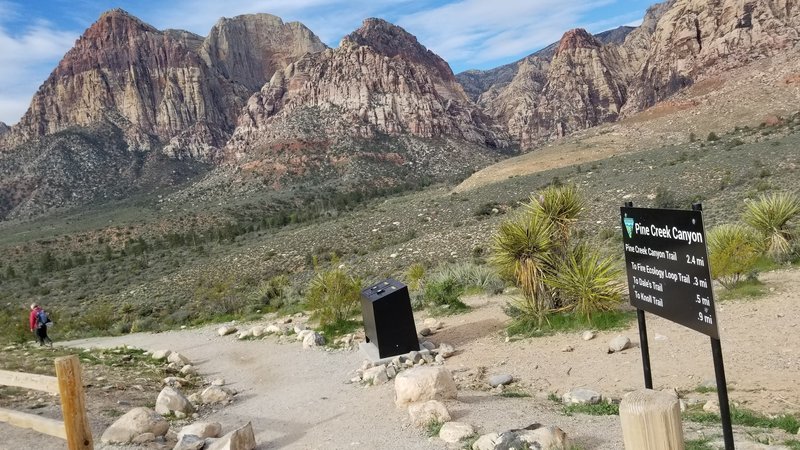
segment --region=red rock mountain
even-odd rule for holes
[[[206,40],[189,32],[174,30],[160,31],[121,10],[112,10],[102,15],[78,40],[34,96],[30,108],[11,133],[10,144],[18,144],[73,127],[109,122],[123,130],[128,144],[133,148],[144,150],[161,149],[172,156],[211,159],[216,148],[223,146],[233,130],[239,111],[249,95],[260,87],[259,83],[290,62],[308,52],[322,50],[324,46],[315,35],[299,23],[286,24],[272,15],[252,15],[220,20]],[[268,34],[274,39],[261,39]]]

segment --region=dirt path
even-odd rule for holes
[[[299,344],[279,344],[274,337],[251,342],[216,336],[214,326],[202,329],[79,340],[67,344],[80,347],[111,347],[126,345],[153,350],[168,348],[186,354],[207,378],[222,377],[240,393],[235,402],[204,419],[221,421],[227,429],[251,420],[261,449],[446,449],[441,440],[428,438],[423,431],[409,427],[406,413],[393,406],[393,384],[370,387],[347,383],[363,360],[361,353],[347,351],[303,350]],[[589,387],[616,399],[631,390],[643,387],[640,354],[638,347],[614,354],[606,354],[607,342],[617,334],[626,334],[638,345],[636,326],[620,332],[602,332],[593,340],[583,341],[578,333],[506,342],[502,332],[507,318],[501,311],[507,297],[476,297],[468,300],[474,309],[468,314],[443,318],[445,326],[430,340],[454,344],[459,352],[446,361],[460,383],[459,401],[448,404],[455,420],[471,423],[481,433],[521,427],[537,422],[560,426],[585,449],[609,450],[622,448],[618,417],[564,416],[556,405],[545,397],[551,392],[561,393],[574,387]],[[800,317],[794,309],[800,300],[800,270],[767,273],[761,277],[773,292],[760,299],[723,302],[718,307],[731,400],[744,407],[770,413],[800,412],[800,389],[797,385],[800,366]],[[714,378],[708,338],[680,326],[652,316],[648,322],[655,388],[678,388],[690,400],[703,401],[716,397],[714,393],[701,394],[693,391],[706,380]],[[526,398],[505,398],[476,387],[475,376],[483,367],[487,375],[509,373],[518,380],[516,387],[533,395]],[[7,448],[25,448],[25,430],[11,432],[1,426],[0,432],[12,442],[17,438],[22,445]],[[719,431],[711,427],[702,431],[715,436]],[[686,429],[697,430],[698,426],[688,425]]]

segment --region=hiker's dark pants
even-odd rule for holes
[[[47,326],[42,326],[38,327],[35,332],[39,343],[39,345],[44,345],[46,341],[47,342],[52,342],[48,336],[47,333]]]

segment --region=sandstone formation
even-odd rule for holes
[[[160,31],[119,9],[115,9],[103,14],[78,40],[34,96],[28,111],[13,129],[6,147],[72,128],[108,122],[123,130],[126,142],[131,149],[149,151],[162,148],[171,156],[210,160],[217,148],[223,146],[233,129],[239,110],[253,91],[276,70],[309,51],[317,51],[324,47],[316,36],[300,24],[283,24],[276,16],[252,15],[220,20],[206,39],[188,32],[177,30]]]
[[[518,62],[515,71],[506,66],[488,72],[495,82],[481,93],[478,102],[488,114],[507,127],[512,137],[525,149],[532,149],[545,140],[565,136],[578,130],[613,121],[647,108],[704,78],[794,48],[800,39],[797,29],[800,18],[800,7],[787,0],[747,1],[723,0],[712,2],[701,0],[670,0],[653,6],[648,10],[641,26],[633,30],[618,30],[605,43],[581,30],[568,31],[553,51],[551,46]],[[470,86],[475,87],[474,74],[466,74]],[[502,79],[513,73],[512,80]]]
[[[507,146],[506,133],[492,129],[487,119],[470,102],[445,61],[425,48],[414,37],[400,28],[379,19],[366,19],[363,26],[343,39],[339,48],[305,56],[273,76],[270,82],[249,100],[229,147],[232,152],[243,152],[250,146],[269,142],[307,138],[353,137],[370,139],[380,135],[408,135],[426,138],[448,136],[493,147]]]

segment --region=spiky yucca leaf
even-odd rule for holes
[[[726,288],[730,289],[752,270],[763,251],[762,242],[757,233],[754,229],[740,224],[724,224],[710,230],[707,237],[711,272],[712,278],[716,279]]]
[[[503,222],[494,238],[492,261],[498,269],[501,275],[514,281],[523,293],[523,302],[519,305],[524,314],[529,314],[540,319],[549,307],[548,296],[544,284],[544,274],[552,268],[550,252],[553,246],[552,233],[553,226],[551,221],[541,214],[526,214],[516,219]]]
[[[603,311],[609,311],[615,309],[622,300],[623,286],[621,282],[621,270],[615,266],[612,259],[608,257],[600,257],[596,251],[591,251],[584,244],[571,248],[565,258],[559,262],[554,271],[546,276],[545,280],[548,286],[558,291],[559,295],[566,300],[566,305],[562,310],[576,313],[586,317],[590,322],[592,314]]]
[[[743,216],[744,221],[760,233],[763,237],[767,251],[771,256],[778,257],[788,254],[791,248],[791,242],[796,236],[788,223],[800,213],[800,199],[796,194],[787,192],[780,192],[763,195],[756,200],[748,203]]]
[[[527,208],[530,214],[542,214],[550,220],[554,226],[553,232],[556,233],[556,237],[560,243],[565,246],[581,213],[585,207],[585,203],[578,190],[575,185],[567,185],[563,186],[550,186],[544,190],[537,196],[533,196]]]

